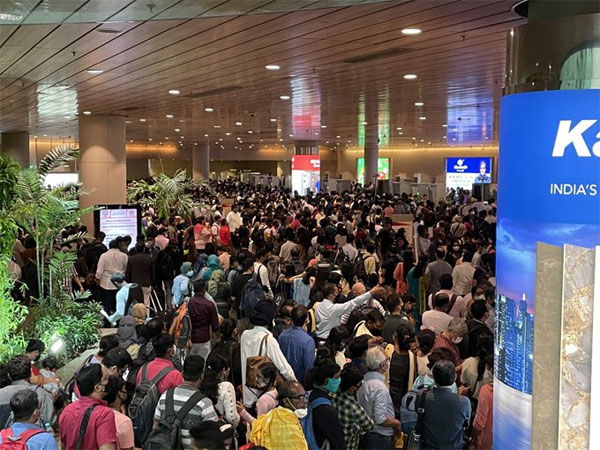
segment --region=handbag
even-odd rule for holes
[[[260,368],[263,364],[268,363],[273,363],[270,357],[266,355],[267,351],[267,340],[269,335],[266,333],[260,344],[258,356],[247,357],[246,368],[246,386],[250,388],[259,388],[256,384],[257,377],[260,373]],[[263,351],[263,345],[265,348],[265,355],[262,355]]]
[[[420,450],[422,442],[421,439],[424,426],[424,421],[425,403],[426,397],[430,390],[423,390],[419,395],[415,406],[418,416],[416,424],[406,441],[405,450]]]

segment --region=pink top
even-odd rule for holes
[[[483,386],[480,391],[477,412],[473,424],[473,428],[480,431],[477,446],[477,450],[492,450],[493,446],[493,435],[492,431],[493,421],[493,383],[490,383]]]
[[[117,448],[122,449],[135,448],[134,439],[134,433],[133,429],[132,420],[127,416],[118,411],[113,410],[115,415],[115,422],[117,433]]]

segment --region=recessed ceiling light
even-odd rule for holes
[[[363,123],[362,121],[362,125],[368,125],[368,122],[364,121]]]
[[[280,98],[282,100],[289,100],[290,98],[290,96],[286,95],[281,95]]]
[[[289,137],[293,137],[294,135],[293,134],[289,134]]]
[[[339,139],[342,137],[340,135],[336,135],[336,138]]]
[[[270,121],[273,122],[277,122],[277,119],[275,118],[271,118]]]
[[[426,117],[425,116],[421,116],[420,118],[419,116],[419,120],[423,120],[422,121],[426,120]]]
[[[456,138],[452,138],[452,141],[456,141],[457,139]]]
[[[280,66],[275,64],[269,64],[264,67],[268,70],[279,70],[280,68]]]
[[[424,106],[424,103],[422,102],[415,102],[414,105],[419,107]]]
[[[148,141],[152,141],[153,139],[152,138],[148,138]]]
[[[403,77],[404,79],[409,80],[413,80],[417,78],[417,75],[415,74],[405,74]]]
[[[318,136],[320,133],[318,132],[313,133]]]
[[[398,130],[402,130],[404,128],[400,127],[395,128]]]
[[[34,139],[37,139],[39,137],[37,136],[33,136]]]
[[[421,139],[420,142],[424,142],[424,139]]]
[[[146,122],[146,119],[144,118],[140,118],[139,121],[142,122]]]
[[[214,110],[214,109],[210,107],[206,107],[205,110],[207,112],[213,112]]]
[[[405,134],[401,131],[398,131],[398,134]]]
[[[103,73],[103,70],[97,69],[88,69],[87,72],[91,74],[99,74]]]
[[[132,122],[128,120],[126,120],[125,123],[127,124],[131,124]]]
[[[239,122],[235,122],[236,127],[237,126],[241,126],[242,124],[242,122],[241,122],[237,121]]]
[[[232,134],[229,132],[224,133],[227,135],[225,136],[229,136]]]
[[[169,140],[169,137],[165,137],[165,140]]]
[[[277,128],[277,132],[281,132],[283,130],[281,128]]]
[[[179,95],[180,93],[180,91],[176,89],[172,89],[168,91],[169,94],[174,95]]]
[[[448,137],[445,135],[441,137],[444,139],[445,139]]]
[[[181,123],[185,123],[186,121],[182,119],[181,119],[177,122]]]
[[[281,138],[278,140],[281,142],[284,140]]]
[[[179,132],[181,130],[179,128],[175,128],[174,130],[175,132]]]
[[[417,35],[421,33],[423,31],[417,28],[406,28],[401,30],[402,34],[409,35]]]
[[[412,140],[416,140],[416,137],[412,137]]]
[[[204,134],[204,137],[209,137],[209,135],[208,134]]]
[[[446,127],[449,125],[445,124],[442,124],[442,127]]]
[[[43,134],[43,137],[47,137],[47,134]]]
[[[219,141],[222,142],[223,140],[223,138],[220,138]]]
[[[327,129],[327,125],[321,125],[321,128],[325,129],[326,127]]]
[[[196,146],[199,144],[196,142],[194,142],[194,145]]]
[[[86,115],[91,115],[91,111],[83,111],[83,114]]]
[[[64,116],[64,119],[70,119],[70,116]]]
[[[170,119],[174,117],[172,114],[166,114],[166,118]]]
[[[128,142],[133,143],[134,142],[133,139],[129,139],[131,140]]]
[[[215,125],[212,127],[219,129],[217,128],[221,128],[221,126],[219,125]]]
[[[180,139],[184,139],[185,137],[184,136],[180,136]]]

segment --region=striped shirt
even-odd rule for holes
[[[192,449],[192,441],[189,430],[206,420],[215,421],[219,420],[217,414],[210,399],[205,397],[194,406],[183,420],[181,424],[181,438],[183,449],[188,450]],[[177,413],[184,404],[198,389],[186,384],[182,384],[174,389],[174,409]],[[161,395],[155,411],[154,419],[161,422],[165,409],[167,391]]]

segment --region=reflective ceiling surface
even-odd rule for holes
[[[127,139],[139,143],[181,142],[183,148],[207,140],[220,146],[251,149],[260,144],[288,143],[295,140],[317,140],[338,148],[363,145],[366,126],[377,124],[381,146],[444,145],[496,145],[499,102],[504,81],[506,32],[523,21],[509,10],[515,0],[407,0],[385,1],[336,0],[142,0],[52,0],[0,1],[0,131],[28,131],[33,135],[76,136],[78,113],[111,114],[127,116]],[[419,35],[404,35],[404,28],[419,28]],[[280,70],[266,70],[267,65],[278,65]]]

